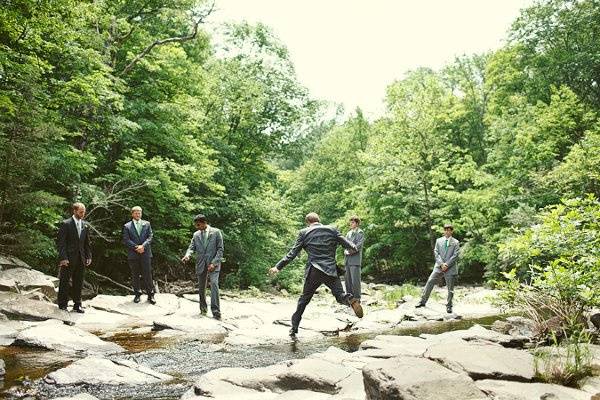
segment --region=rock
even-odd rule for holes
[[[596,313],[590,316],[590,321],[595,328],[599,330],[600,330],[600,313]]]
[[[51,300],[54,301],[57,297],[57,293],[55,288],[58,282],[56,277],[49,276],[37,270],[20,267],[0,271],[0,281],[5,281],[14,282],[20,291],[29,291],[37,289]]]
[[[159,317],[153,321],[154,325],[157,330],[168,329],[177,330],[196,337],[214,341],[218,339],[222,341],[227,334],[227,331],[220,322],[212,318],[197,316],[190,317],[173,315]]]
[[[373,339],[364,341],[360,347],[361,349],[360,354],[366,356],[378,358],[389,358],[399,356],[422,356],[432,343],[419,337],[387,335],[378,335]]]
[[[518,316],[507,317],[506,322],[510,324],[512,328],[509,330],[508,334],[516,336],[522,336],[530,338],[535,336],[537,333],[536,322],[530,319]]]
[[[15,257],[4,255],[0,255],[0,271],[8,269],[16,268],[20,267],[21,268],[31,269],[31,267],[27,264],[21,260]]]
[[[180,301],[186,301],[173,294],[156,294],[155,297],[157,304],[153,305],[145,301],[144,297],[140,303],[133,303],[133,296],[121,296],[99,295],[86,303],[88,307],[92,307],[113,313],[134,316],[144,319],[153,319],[157,317],[176,313],[180,307]]]
[[[86,307],[85,314],[71,313],[70,316],[71,320],[75,326],[81,329],[99,334],[103,334],[129,330],[133,327],[143,327],[149,330],[152,326],[151,321],[145,320],[135,316],[114,313],[96,309],[92,307]]]
[[[292,341],[289,335],[289,328],[282,325],[272,324],[250,329],[240,329],[233,331],[225,338],[224,343],[232,346],[245,345],[254,345],[271,344],[288,343]],[[301,328],[297,336],[297,340],[304,342],[322,339],[323,335],[317,331],[305,330]]]
[[[337,393],[339,390],[338,384],[352,374],[353,370],[347,367],[337,365],[321,359],[303,359],[287,362],[287,368],[282,372],[277,375],[277,386],[283,390],[289,390],[308,389],[315,391],[333,394]]]
[[[600,376],[594,376],[585,378],[578,382],[578,385],[580,389],[591,394],[593,396],[600,396]]]
[[[439,343],[428,348],[425,353],[425,357],[440,363],[446,367],[458,373],[467,373],[472,379],[484,379],[488,378],[521,381],[531,381],[535,375],[534,360],[533,356],[525,351],[505,348],[496,344],[479,342],[467,343],[457,341],[453,342]]]
[[[127,385],[150,384],[171,380],[171,376],[159,373],[130,361],[123,360],[115,361],[91,356],[77,361],[66,367],[50,373],[43,379],[47,384],[64,385],[89,384],[119,385],[122,384]]]
[[[315,331],[327,334],[337,333],[350,327],[353,324],[347,320],[339,319],[334,317],[330,314],[320,313],[322,314],[310,314],[303,318],[300,325],[302,329]],[[291,322],[289,318],[288,319],[276,320],[275,323],[289,327],[291,327]]]
[[[0,311],[11,318],[25,320],[42,321],[50,319],[60,320],[67,323],[72,324],[71,318],[68,312],[58,309],[58,307],[50,303],[28,299],[28,298],[19,294],[12,293],[0,292]]]
[[[0,346],[9,346],[15,341],[18,334],[18,332],[30,326],[33,323],[27,323],[20,321],[3,321],[0,325]]]
[[[53,320],[49,320],[23,330],[19,332],[16,338],[16,343],[27,346],[36,347],[41,347],[52,350],[70,353],[93,354],[107,354],[123,352],[124,348],[114,343],[104,341],[92,334],[75,327],[65,325],[62,321]]]
[[[415,400],[450,400],[461,399],[480,400],[489,399],[474,384],[471,378],[463,374],[456,373],[430,360],[420,358],[403,356],[375,362],[366,366],[363,370],[364,386],[367,400],[402,400],[406,399]]]
[[[76,395],[68,397],[64,397],[54,398],[51,400],[98,400],[98,398],[86,393],[81,393]]]
[[[535,383],[523,383],[511,381],[497,380],[483,380],[475,382],[478,387],[492,398],[502,400],[590,400],[590,394],[583,391],[553,384]]]
[[[466,330],[461,330],[451,331],[436,335],[422,334],[421,337],[435,341],[442,342],[446,342],[450,340],[479,341],[487,341],[497,343],[506,347],[523,347],[524,343],[528,341],[528,338],[521,336],[515,336],[507,335],[490,330],[479,325],[475,325]]]
[[[5,364],[4,360],[0,359],[0,378],[1,380],[4,376],[6,372],[5,368]]]

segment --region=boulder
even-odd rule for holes
[[[144,300],[146,296],[142,297],[142,302],[138,303],[133,303],[133,296],[123,296],[99,295],[86,303],[88,307],[93,307],[97,309],[107,311],[113,313],[122,314],[144,318],[152,319],[156,317],[172,314],[178,311],[180,304],[180,298],[173,294],[156,294],[155,297],[157,304],[153,305]]]
[[[289,328],[281,325],[273,324],[268,324],[256,328],[248,329],[240,329],[233,331],[225,338],[224,343],[233,346],[273,344],[288,343],[293,342],[289,335]],[[304,342],[322,339],[323,335],[317,331],[305,330],[301,328],[297,336],[297,341]]]
[[[584,391],[553,384],[535,383],[524,383],[511,381],[497,380],[483,380],[475,382],[478,387],[492,398],[502,400],[590,400],[590,394]]]
[[[488,399],[486,395],[477,388],[471,378],[464,374],[454,372],[428,359],[402,356],[372,363],[366,366],[363,370],[364,387],[367,400],[451,400],[460,399],[481,400]]]
[[[125,350],[120,346],[111,342],[107,342],[88,332],[72,326],[68,326],[60,321],[54,320],[49,320],[23,330],[18,333],[15,342],[21,345],[35,347],[40,347],[61,352],[83,354],[107,354],[123,352]]]
[[[31,267],[27,264],[18,258],[6,255],[0,255],[0,271],[8,269],[16,268],[20,267],[21,268],[31,269]]]
[[[531,381],[535,376],[534,357],[526,351],[506,348],[493,343],[475,342],[471,343],[461,342],[453,342],[449,343],[439,343],[428,348],[425,353],[425,357],[435,361],[456,372],[468,374],[472,379],[499,379],[519,381]]]
[[[362,355],[377,358],[389,358],[399,356],[422,356],[432,343],[422,338],[409,336],[379,335],[373,339],[367,340],[362,343],[360,347]]]
[[[4,313],[10,318],[23,320],[42,321],[50,319],[60,320],[66,323],[72,324],[71,317],[67,311],[60,310],[57,306],[47,302],[32,300],[20,294],[4,292],[0,292],[0,312]]]
[[[59,385],[95,384],[110,385],[130,385],[151,384],[171,380],[171,376],[160,373],[139,365],[132,361],[123,360],[115,361],[91,356],[75,362],[66,367],[50,373],[44,379],[45,383]]]
[[[20,331],[32,325],[34,323],[29,323],[18,321],[7,320],[0,323],[0,346],[9,346],[15,341],[17,336]]]
[[[175,315],[169,315],[156,318],[153,323],[155,328],[158,330],[168,329],[180,331],[188,335],[213,341],[218,339],[220,342],[227,335],[227,331],[220,322],[212,318],[197,315],[192,317]]]
[[[58,282],[56,277],[49,276],[37,270],[20,267],[0,271],[0,282],[14,282],[13,286],[17,287],[19,291],[25,291],[38,290],[51,300],[54,301],[57,297],[57,293],[55,288]]]
[[[598,330],[600,330],[600,313],[595,313],[590,316],[590,321],[593,326]]]
[[[0,359],[0,378],[1,380],[4,376],[6,372],[5,365],[5,363],[3,359]]]
[[[277,374],[277,386],[283,390],[299,390],[303,389],[333,394],[337,393],[339,390],[338,384],[352,374],[353,369],[339,365],[334,364],[322,359],[302,359],[287,362],[285,370]]]

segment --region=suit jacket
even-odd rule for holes
[[[122,235],[123,244],[128,248],[128,259],[132,260],[142,258],[151,258],[152,256],[151,244],[153,239],[153,232],[150,223],[144,220],[140,220],[142,224],[142,228],[139,236],[132,220],[124,224]],[[144,253],[140,254],[135,251],[135,247],[139,245],[144,245]]]
[[[357,251],[349,250],[349,254],[345,256],[345,265],[351,265],[360,266],[362,262],[362,253],[364,241],[364,232],[359,228],[355,231],[351,230],[347,233],[346,238],[353,242],[356,246],[358,250]]]
[[[60,260],[68,260],[70,265],[75,265],[79,263],[85,266],[85,261],[92,258],[89,234],[90,227],[86,221],[82,221],[81,235],[78,234],[74,218],[72,217],[61,222],[57,237],[57,245]]]
[[[212,264],[216,267],[214,271],[220,271],[224,250],[222,232],[218,229],[207,225],[207,239],[205,244],[202,239],[202,231],[198,230],[194,233],[185,255],[189,257],[195,252],[197,257],[196,264],[196,273],[198,274],[203,273],[208,264]]]
[[[448,238],[448,247],[445,246],[446,238],[444,235],[436,240],[434,251],[435,261],[434,270],[442,273],[441,266],[445,262],[449,268],[446,272],[446,274],[453,275],[458,275],[458,271],[456,266],[456,262],[459,255],[460,246],[459,245],[459,241],[453,237]]]
[[[315,223],[306,228],[300,230],[295,243],[287,255],[276,264],[276,268],[280,270],[295,258],[303,248],[308,254],[308,260],[305,269],[305,276],[311,265],[327,274],[331,276],[337,276],[336,253],[337,246],[340,245],[349,250],[358,251],[357,246],[345,237],[334,227]]]

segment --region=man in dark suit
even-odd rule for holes
[[[142,215],[142,208],[138,206],[131,208],[132,220],[126,223],[123,228],[123,242],[128,250],[128,262],[132,276],[132,284],[134,291],[134,302],[139,303],[142,292],[141,287],[140,276],[143,282],[146,293],[148,297],[147,300],[152,304],[156,304],[154,297],[154,288],[152,276],[152,265],[151,267],[152,255],[151,245],[153,238],[153,234],[151,226],[149,222],[141,219]]]
[[[221,316],[219,294],[219,277],[223,256],[224,248],[222,232],[218,229],[209,225],[206,216],[202,214],[198,214],[194,219],[194,224],[197,230],[193,235],[189,246],[182,260],[185,264],[195,252],[196,258],[196,264],[195,268],[199,287],[199,297],[200,311],[203,316],[207,313],[206,291],[207,279],[210,281],[211,301],[211,313],[215,319],[220,320]]]
[[[353,298],[352,294],[344,292],[338,272],[335,258],[337,246],[340,245],[354,252],[358,250],[355,244],[346,238],[335,228],[321,224],[319,216],[312,211],[305,218],[308,227],[301,230],[294,245],[287,255],[268,271],[272,274],[277,273],[297,256],[302,248],[308,253],[308,259],[305,269],[305,280],[302,294],[299,298],[297,308],[291,319],[291,325],[290,336],[295,337],[297,333],[304,310],[321,284],[325,284],[332,292],[338,303],[351,306],[357,316],[362,319],[363,311],[359,301]]]
[[[346,293],[352,293],[353,297],[360,301],[361,295],[361,272],[362,254],[364,242],[364,233],[360,227],[360,219],[357,215],[350,217],[350,225],[351,229],[345,237],[354,243],[358,249],[357,251],[348,250],[344,250],[345,258],[345,275]]]
[[[72,205],[72,217],[62,221],[58,232],[57,243],[59,258],[59,282],[58,305],[60,309],[66,310],[70,296],[74,302],[73,311],[80,313],[84,313],[82,306],[81,293],[84,277],[85,268],[91,264],[92,259],[89,232],[89,224],[84,220],[86,209],[82,203],[77,202]]]

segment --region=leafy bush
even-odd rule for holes
[[[538,324],[538,333],[548,338],[551,333],[566,339],[575,335],[585,327],[585,312],[600,305],[600,287],[597,280],[600,275],[600,203],[592,195],[584,199],[580,198],[565,200],[562,204],[550,207],[540,214],[540,223],[509,239],[500,248],[500,254],[504,263],[513,270],[505,274],[507,280],[499,284],[504,290],[501,297],[504,303],[521,309]]]

